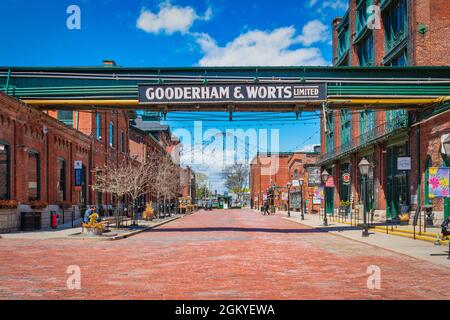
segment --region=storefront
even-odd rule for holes
[[[385,192],[386,198],[386,217],[392,219],[403,213],[409,212],[410,204],[410,170],[399,170],[398,165],[398,157],[409,157],[409,150],[407,141],[404,140],[390,145],[386,149],[386,161],[385,165],[386,171],[386,188]]]

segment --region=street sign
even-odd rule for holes
[[[208,85],[200,84],[139,84],[138,99],[140,104],[207,104],[225,102],[229,103],[276,102],[282,102],[325,101],[327,96],[326,87],[325,83],[304,84],[290,83],[266,83],[212,84]]]

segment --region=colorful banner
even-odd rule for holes
[[[429,198],[444,197],[450,197],[449,190],[450,168],[446,168],[430,167],[429,170],[429,181],[428,179],[429,187]]]

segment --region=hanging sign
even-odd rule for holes
[[[209,85],[199,84],[139,84],[138,99],[140,104],[190,104],[214,103],[227,102],[244,103],[259,102],[286,102],[317,101],[325,101],[327,96],[326,88],[326,84],[322,83],[308,84],[282,83],[262,83],[256,84],[252,83],[234,84],[213,84]]]
[[[429,181],[428,179],[429,186],[429,198],[444,197],[450,197],[449,188],[450,172],[450,168],[444,167],[429,167]]]
[[[346,173],[348,172],[344,173],[343,173],[342,177],[342,181],[344,185],[350,185],[350,173]]]
[[[75,179],[74,183],[75,187],[79,187],[82,186],[83,180],[83,179],[82,160],[75,160],[74,163],[74,173]]]
[[[330,176],[327,181],[326,180],[325,187],[335,188],[333,187],[335,187],[334,180],[333,176]]]

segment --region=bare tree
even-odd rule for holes
[[[249,173],[249,169],[247,164],[235,163],[223,169],[222,175],[225,180],[225,187],[229,190],[237,194],[239,200],[241,200],[246,187]]]

